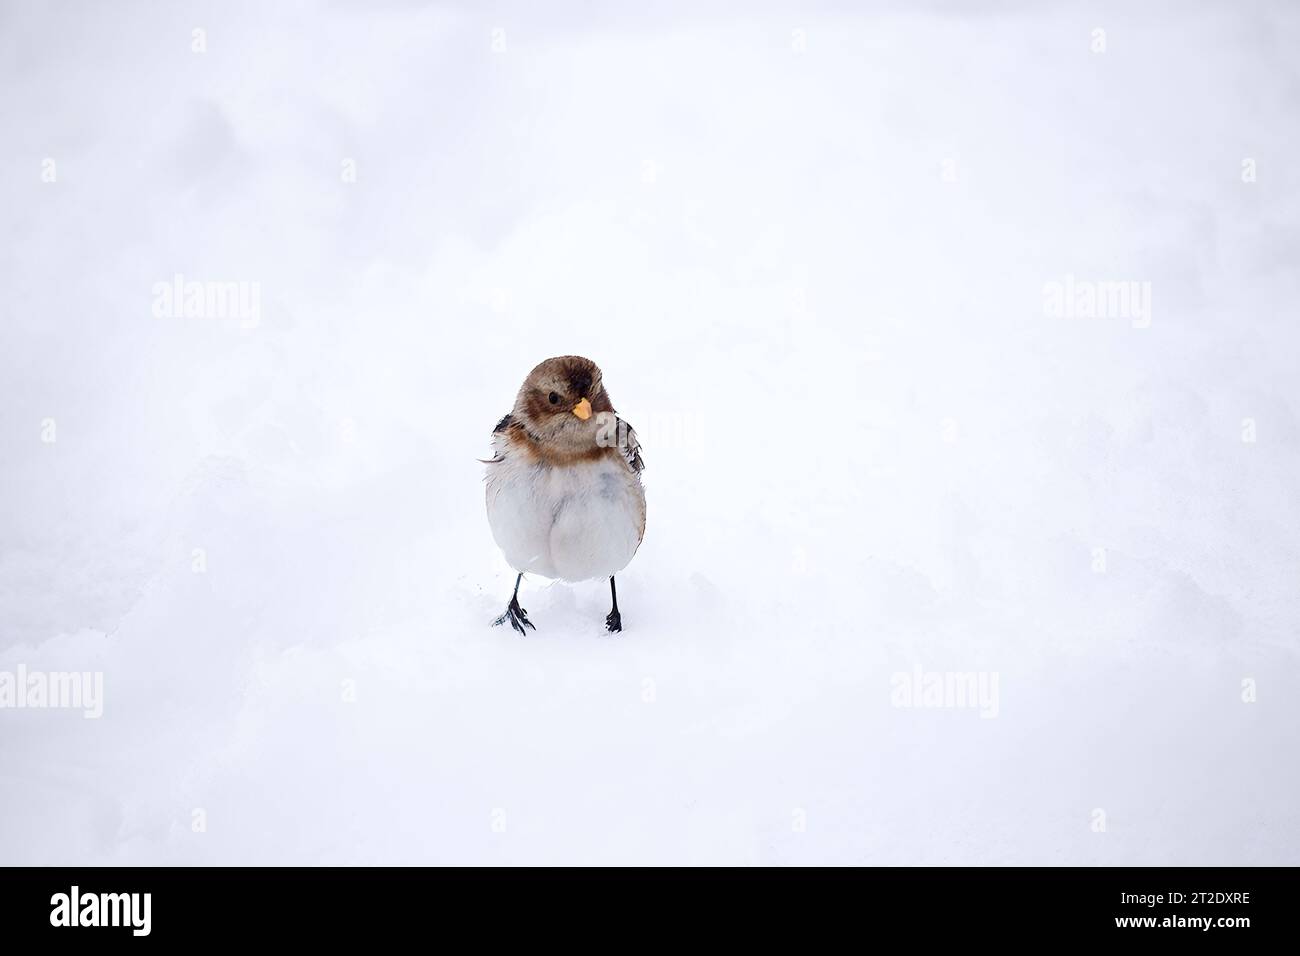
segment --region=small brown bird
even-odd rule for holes
[[[486,501],[489,526],[508,563],[518,571],[514,593],[505,613],[494,621],[495,626],[508,621],[521,635],[534,626],[517,600],[523,572],[573,582],[609,577],[613,607],[605,622],[609,632],[622,631],[614,575],[628,565],[645,534],[646,502],[640,475],[644,467],[635,433],[617,415],[604,387],[600,370],[591,360],[577,356],[560,356],[543,361],[529,373],[517,395],[513,410],[498,422],[492,437],[494,456],[487,464]]]

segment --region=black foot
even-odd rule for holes
[[[525,628],[536,630],[535,626],[529,621],[525,610],[518,604],[517,597],[514,597],[508,606],[507,611],[493,622],[493,626],[498,626],[508,621],[514,629],[522,635],[526,633]]]
[[[614,609],[607,615],[606,622],[606,627],[609,632],[621,632],[621,616],[618,610]]]

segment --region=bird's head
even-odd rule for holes
[[[604,388],[600,369],[589,359],[578,356],[561,356],[544,360],[528,374],[517,396],[513,414],[533,436],[560,449],[576,451],[590,449],[596,442],[598,431],[605,425],[606,413],[613,413],[613,406]]]

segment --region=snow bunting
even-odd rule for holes
[[[616,415],[598,367],[587,358],[562,355],[542,362],[529,373],[517,395],[513,409],[495,427],[492,439],[494,457],[486,463],[486,508],[492,534],[510,566],[519,572],[508,609],[493,624],[508,622],[522,634],[534,626],[517,600],[523,572],[573,582],[609,577],[612,607],[605,624],[610,632],[622,631],[614,575],[628,565],[643,538],[647,506],[640,476],[643,466],[635,433]]]

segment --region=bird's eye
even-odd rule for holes
[[[559,403],[560,397],[556,392],[552,391],[548,396],[550,404],[555,405]]]

